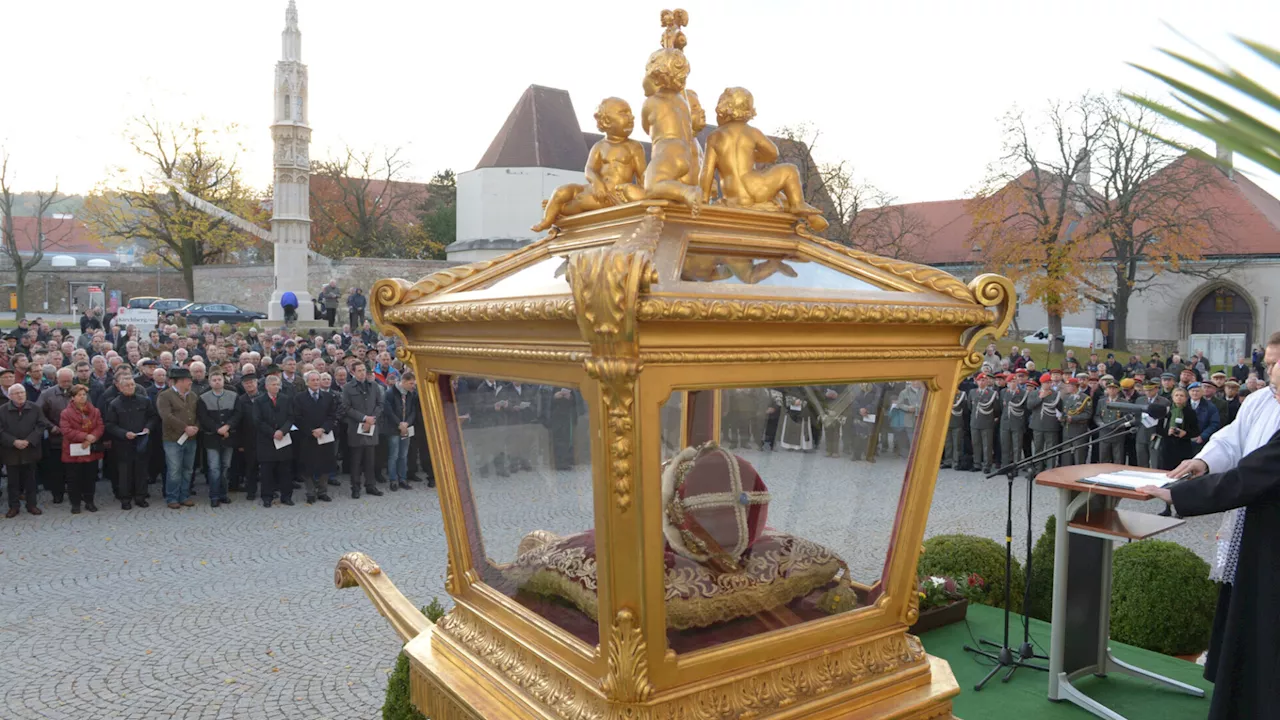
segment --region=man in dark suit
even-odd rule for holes
[[[310,504],[319,500],[328,503],[331,499],[327,492],[327,479],[334,468],[336,445],[334,431],[339,416],[339,403],[335,395],[321,389],[320,374],[313,370],[305,374],[306,391],[295,394],[293,403],[294,423],[298,429],[294,436],[299,437],[298,460],[306,486],[306,501]]]
[[[294,454],[293,443],[277,446],[289,437],[290,428],[293,424],[293,411],[290,403],[280,391],[281,383],[278,373],[272,375],[269,368],[266,380],[266,394],[254,401],[254,414],[258,444],[257,449],[262,487],[261,493],[263,507],[271,507],[274,492],[279,492],[281,504],[292,506],[292,461]]]

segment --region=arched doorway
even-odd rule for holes
[[[1199,300],[1191,314],[1190,333],[1194,335],[1234,335],[1243,334],[1245,338],[1244,347],[1246,351],[1253,345],[1254,316],[1252,304],[1242,291],[1227,285],[1220,285],[1211,289]]]

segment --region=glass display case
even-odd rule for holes
[[[374,289],[374,318],[400,335],[401,354],[424,379],[423,399],[449,545],[447,588],[456,605],[443,620],[407,646],[428,697],[451,672],[482,673],[520,689],[523,701],[552,705],[551,680],[589,711],[615,707],[674,708],[690,703],[689,686],[716,687],[722,677],[752,678],[771,694],[729,707],[776,711],[802,701],[816,708],[874,707],[881,695],[858,698],[810,684],[825,672],[844,688],[891,681],[901,686],[892,703],[935,708],[946,699],[928,695],[950,672],[904,632],[918,614],[914,577],[949,408],[933,399],[952,396],[960,376],[979,363],[978,337],[1004,331],[1014,301],[1008,280],[986,275],[965,284],[938,270],[868,255],[814,236],[780,214],[707,207],[697,217],[666,201],[644,201],[567,219],[550,237],[501,260],[451,268],[417,282],[383,281]],[[778,679],[790,671],[800,687],[783,691]]]

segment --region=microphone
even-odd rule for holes
[[[1106,409],[1112,409],[1133,415],[1140,415],[1149,411],[1150,406],[1138,405],[1139,404],[1107,400]]]

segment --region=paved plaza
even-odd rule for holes
[[[74,516],[42,495],[43,516],[0,520],[0,690],[4,720],[118,718],[360,720],[377,718],[398,646],[396,635],[358,589],[335,591],[332,580],[335,561],[351,549],[367,552],[411,600],[419,605],[443,594],[444,542],[436,493],[419,483],[410,491],[351,500],[344,487],[332,503],[293,507],[264,508],[233,493],[233,505],[170,510],[157,503],[144,510],[121,511],[101,484],[98,513]],[[903,460],[883,459],[874,465],[805,454],[743,452],[771,486],[770,524],[830,545],[849,560],[856,578],[878,575],[905,465]],[[587,472],[584,468],[551,476],[534,472],[477,481],[476,498],[490,557],[508,560],[524,531],[541,528],[570,533],[586,526],[592,514]],[[928,534],[962,532],[1003,539],[1005,483],[970,473],[940,472]],[[1208,558],[1218,517],[1194,519],[1168,536]],[[1053,494],[1038,488],[1033,509],[1037,535],[1054,503]],[[1024,512],[1025,482],[1016,483],[1015,509]]]

